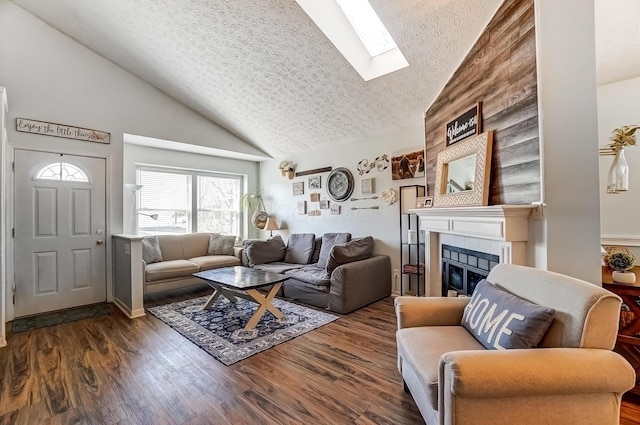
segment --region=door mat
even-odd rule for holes
[[[18,333],[32,330],[61,324],[99,316],[110,314],[114,311],[109,303],[100,303],[91,305],[77,307],[16,319],[13,322],[12,329],[13,333]]]
[[[278,319],[270,312],[266,312],[253,330],[245,331],[244,327],[258,307],[255,303],[239,298],[235,304],[221,297],[207,310],[200,310],[209,297],[207,296],[150,308],[148,311],[212,356],[227,366],[320,327],[337,319],[337,316],[295,304],[279,299],[274,299],[274,304],[284,315],[284,319]]]

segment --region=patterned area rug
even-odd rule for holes
[[[13,320],[12,329],[13,333],[18,333],[41,328],[84,319],[110,314],[113,312],[111,305],[107,303],[96,304],[78,307],[26,317]]]
[[[209,310],[200,311],[208,296],[193,299],[155,307],[147,310],[218,360],[228,366],[284,342],[336,320],[337,316],[298,305],[279,299],[274,300],[274,305],[286,315],[283,319],[278,319],[268,311],[260,320],[256,328],[245,332],[244,327],[257,308],[258,304],[239,298],[235,305],[221,296]]]

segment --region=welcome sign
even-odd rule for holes
[[[94,142],[108,144],[110,143],[110,133],[101,131],[77,127],[60,124],[39,121],[21,118],[16,118],[16,131],[71,139]]]
[[[479,102],[474,107],[447,124],[446,127],[446,146],[449,146],[466,138],[481,133],[481,103]]]

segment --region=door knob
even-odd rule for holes
[[[103,245],[104,243],[105,242],[101,239],[98,239],[96,242],[97,245]]]

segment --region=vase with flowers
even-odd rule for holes
[[[612,269],[612,277],[613,281],[618,283],[633,284],[636,282],[636,277],[632,270],[635,264],[635,256],[627,249],[612,249],[609,254],[605,258],[605,262],[610,269]]]
[[[635,133],[640,128],[637,124],[630,126],[623,126],[614,130],[610,138],[611,143],[608,144],[600,151],[605,154],[615,155],[615,157],[607,177],[607,193],[617,193],[627,191],[629,186],[629,168],[625,157],[624,150],[627,146],[631,146],[636,145],[636,138]]]

